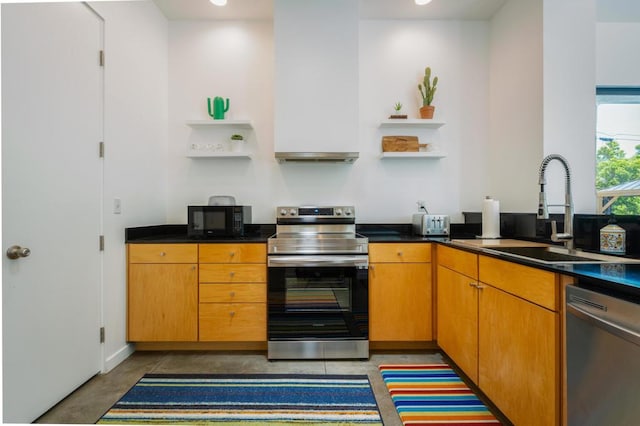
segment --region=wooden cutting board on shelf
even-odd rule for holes
[[[428,144],[420,144],[417,136],[383,136],[382,141],[382,148],[383,152],[418,152],[421,147],[426,147]]]

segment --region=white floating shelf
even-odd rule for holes
[[[429,151],[425,152],[384,152],[380,155],[382,159],[391,158],[398,158],[402,159],[413,158],[422,158],[437,159],[446,157],[447,155],[446,153],[438,151]]]
[[[416,127],[431,128],[435,129],[440,127],[447,123],[441,121],[430,119],[388,119],[384,120],[380,123],[380,127]]]
[[[251,121],[247,120],[225,120],[227,119],[217,120],[211,119],[209,120],[192,120],[186,121],[186,125],[193,127],[201,127],[205,126],[210,127],[230,127],[245,128],[249,129],[253,128]]]
[[[251,153],[225,152],[207,152],[189,151],[185,157],[192,158],[226,158],[251,159]]]

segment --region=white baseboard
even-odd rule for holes
[[[126,359],[135,352],[135,344],[127,344],[116,352],[110,356],[105,359],[103,371],[101,371],[102,374],[106,374]]]

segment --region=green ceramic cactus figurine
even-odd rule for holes
[[[222,97],[215,97],[213,101],[213,109],[212,106],[211,98],[208,98],[208,114],[214,119],[224,119],[224,114],[228,111],[229,107],[229,98],[226,98],[226,106],[225,101]]]

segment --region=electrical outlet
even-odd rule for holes
[[[121,214],[121,199],[119,198],[114,198],[113,203],[113,213],[116,214]]]

